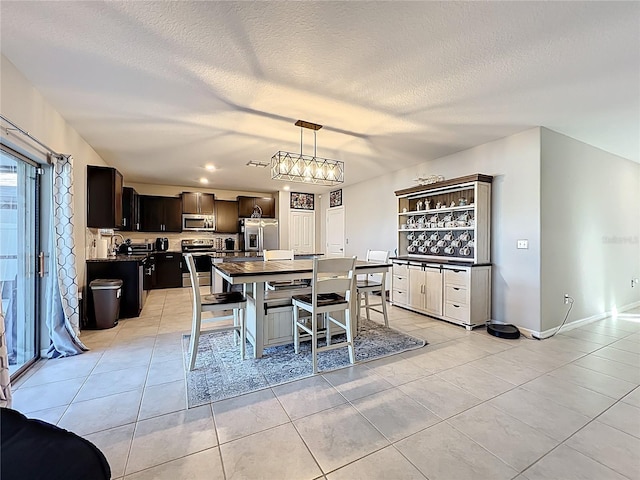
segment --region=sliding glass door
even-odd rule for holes
[[[19,155],[3,148],[0,152],[0,288],[2,312],[5,318],[6,340],[8,351],[9,367],[12,379],[16,377],[38,358],[38,307],[37,303],[38,289],[38,274],[37,270],[39,247],[38,237],[39,207],[39,177],[37,165]]]

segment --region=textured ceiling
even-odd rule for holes
[[[209,187],[269,191],[281,189],[283,182],[270,180],[268,170],[245,167],[248,160],[268,161],[276,150],[300,151],[300,131],[293,124],[298,118],[325,125],[318,133],[318,156],[344,160],[347,185],[541,125],[635,161],[640,161],[640,2],[218,2],[16,2],[0,1],[2,52],[108,163],[122,171],[126,181],[195,186],[200,176],[210,177]],[[305,136],[304,154],[313,152],[312,134]],[[208,174],[202,166],[212,162],[218,171]],[[321,191],[315,188],[292,184],[294,190]]]

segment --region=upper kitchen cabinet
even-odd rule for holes
[[[214,195],[200,192],[182,192],[182,213],[187,214],[191,214],[214,215]]]
[[[167,197],[140,195],[139,199],[141,226],[141,231],[152,232],[181,232],[182,228],[182,201],[180,197]]]
[[[266,218],[275,218],[275,199],[272,197],[254,197],[238,196],[239,210],[239,218],[250,218],[257,206],[257,211],[261,211],[261,217]]]
[[[98,228],[122,228],[123,224],[122,197],[123,195],[123,177],[115,168],[88,165],[87,170],[87,227]]]
[[[140,218],[139,197],[135,189],[128,187],[123,187],[123,201],[122,205],[123,217],[123,225],[121,229],[123,231],[140,231],[141,227],[140,222]]]
[[[239,229],[238,201],[230,201],[216,200],[215,203],[216,232],[225,233],[238,233]]]

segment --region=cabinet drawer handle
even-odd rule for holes
[[[453,290],[458,291],[461,289],[457,287],[453,287],[452,286]]]
[[[460,308],[460,306],[458,305],[452,304],[452,306],[456,308]]]
[[[463,270],[454,270],[456,269],[452,270],[454,273],[461,273],[465,271]]]
[[[173,255],[166,255],[165,258],[168,259],[172,259],[173,257]]]

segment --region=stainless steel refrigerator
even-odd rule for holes
[[[278,220],[274,219],[252,218],[242,219],[242,227],[244,243],[244,251],[258,251],[279,249]]]

